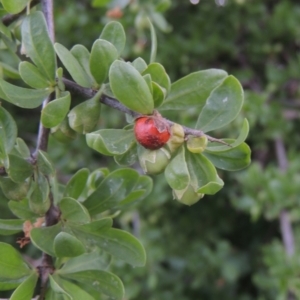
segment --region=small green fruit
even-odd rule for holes
[[[193,153],[202,153],[206,148],[208,141],[207,137],[204,135],[205,136],[198,137],[192,136],[188,136],[187,145],[188,150]]]
[[[139,146],[138,149],[138,154],[139,162],[143,170],[146,174],[150,174],[155,175],[162,173],[170,161],[171,157],[170,153],[167,149],[163,147],[159,149],[155,150],[151,150],[143,148],[144,147]]]
[[[192,186],[190,185],[189,185],[183,190],[173,190],[173,197],[178,201],[186,205],[190,205],[189,206],[197,202],[202,198],[203,198],[204,194],[195,192]]]

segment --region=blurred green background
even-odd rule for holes
[[[215,137],[236,137],[244,117],[250,121],[250,134],[247,141],[253,152],[251,166],[242,171],[232,173],[219,171],[226,186],[214,196],[206,196],[194,206],[187,207],[174,201],[163,176],[154,177],[154,189],[151,195],[132,210],[124,212],[116,219],[115,225],[135,233],[145,246],[148,258],[146,268],[133,268],[115,261],[114,271],[125,283],[127,299],[136,300],[191,300],[219,300],[269,300],[300,299],[300,225],[300,161],[299,157],[300,137],[298,133],[300,126],[300,3],[296,0],[202,0],[198,1],[178,0],[135,1],[117,0],[109,1],[97,0],[55,1],[56,40],[69,48],[76,44],[84,44],[89,50],[107,22],[113,19],[120,21],[125,28],[127,39],[124,60],[133,60],[139,55],[149,62],[151,42],[149,30],[144,17],[149,16],[157,30],[158,42],[157,61],[164,65],[173,82],[192,72],[210,68],[220,68],[237,77],[245,88],[245,104],[240,117],[224,129],[214,132]],[[51,139],[49,151],[56,164],[60,180],[65,183],[70,176],[81,167],[88,167],[92,170],[101,167],[117,168],[112,159],[98,155],[86,146],[84,138],[79,138],[70,144],[64,145]],[[34,146],[39,110],[27,112],[12,108],[18,121],[20,136]],[[295,249],[292,256],[287,255],[282,239],[280,217],[285,212],[292,224]],[[124,116],[110,108],[103,108],[99,127],[120,128],[126,123]],[[198,113],[187,110],[165,115],[186,126],[192,126],[197,119]],[[278,145],[284,146],[288,165],[286,171],[279,167]],[[34,254],[29,246],[26,254]]]

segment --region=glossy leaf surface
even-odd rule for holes
[[[209,96],[212,90],[219,86],[228,75],[225,71],[215,69],[206,70],[192,73],[182,78],[175,82],[171,86],[171,90],[160,109],[183,110],[187,108],[195,107],[200,111],[205,104],[206,100]]]
[[[49,102],[43,109],[41,115],[41,121],[44,127],[49,128],[54,127],[61,123],[63,121],[67,114],[70,108],[71,101],[71,97],[69,91],[62,93],[61,97]]]
[[[53,247],[55,253],[57,257],[75,257],[80,255],[84,253],[85,251],[84,245],[75,237],[72,235],[66,232],[61,232],[55,237]]]
[[[19,64],[19,70],[21,77],[26,84],[33,88],[38,89],[43,89],[48,87],[49,83],[47,79],[39,70],[36,66],[28,62],[24,61]]]
[[[243,91],[242,87],[239,82],[236,78],[232,76],[228,76],[210,95],[205,104],[199,116],[196,126],[196,128],[201,130],[205,132],[211,131],[222,127],[228,124],[236,118],[240,111],[242,107],[243,103]]]
[[[40,106],[47,96],[49,96],[53,90],[51,88],[43,89],[32,89],[22,88],[11,84],[7,82],[0,78],[0,98],[9,102],[19,107],[31,109]]]
[[[134,135],[132,130],[116,129],[103,129],[87,134],[86,137],[87,145],[93,149],[105,155],[120,155],[125,153],[131,147],[135,140]]]
[[[153,111],[154,105],[151,93],[147,84],[141,74],[131,65],[121,61],[115,61],[111,66],[109,73],[110,85],[113,92],[116,98],[123,104],[130,109],[145,114],[151,114]]]
[[[54,46],[56,52],[61,61],[75,82],[84,87],[91,87],[91,82],[89,76],[81,65],[73,54],[66,48],[62,45],[58,43],[55,43]]]
[[[80,196],[84,189],[90,173],[88,169],[87,168],[83,168],[76,172],[68,182],[65,188],[64,195],[64,196],[69,197],[76,199]]]
[[[22,42],[25,48],[26,53],[31,59],[37,67],[42,74],[47,77],[50,82],[55,83],[56,61],[55,52],[51,41],[49,36],[45,19],[43,13],[40,11],[36,11],[27,16],[23,21],[22,26]]]
[[[96,82],[100,85],[105,82],[106,79],[108,75],[109,68],[113,61],[118,58],[118,53],[114,45],[107,41],[105,40],[99,39],[94,42],[94,43],[92,47],[90,58],[90,67],[91,73],[93,76]]]
[[[114,21],[110,21],[112,22],[107,23],[104,28],[99,38],[110,42],[117,50],[119,57],[122,52],[125,46],[126,41],[126,37],[124,29],[121,23]]]

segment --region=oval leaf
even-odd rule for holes
[[[211,131],[222,127],[228,124],[236,118],[242,108],[244,95],[242,87],[239,82],[236,78],[232,76],[228,76],[221,85],[216,88],[211,94],[207,100],[200,114],[196,125],[196,129],[199,129],[205,132]]]
[[[12,14],[16,14],[21,12],[26,6],[30,1],[31,0],[2,0],[1,2],[3,6],[6,11]]]
[[[125,46],[126,38],[125,32],[123,27],[121,23],[114,21],[113,21],[106,24],[99,38],[110,42],[117,50],[119,57],[122,52]]]
[[[11,235],[22,231],[23,229],[23,225],[24,221],[19,219],[7,220],[0,219],[0,235]]]
[[[142,73],[142,75],[149,74],[151,75],[152,80],[160,86],[164,88],[165,90],[169,92],[171,85],[170,79],[164,68],[161,64],[157,63],[151,63]]]
[[[101,85],[106,79],[108,74],[109,68],[113,61],[117,59],[118,55],[118,53],[115,47],[109,42],[105,40],[99,39],[94,42],[94,43],[92,47],[90,59],[90,69],[91,73],[98,84]]]
[[[91,219],[87,210],[83,205],[74,199],[66,197],[61,200],[59,204],[59,207],[61,211],[61,218],[69,222],[73,222],[79,224],[83,224],[88,223],[92,220]]]
[[[70,197],[76,199],[78,199],[85,187],[90,173],[88,169],[87,168],[83,168],[76,172],[68,182],[65,188],[64,195],[66,197]]]
[[[147,84],[141,74],[131,65],[121,61],[115,61],[111,66],[109,73],[110,85],[113,92],[116,98],[123,104],[130,109],[143,114],[151,114],[153,111],[154,105],[151,93]]]
[[[123,299],[125,291],[124,292],[124,287],[121,280],[115,275],[109,272],[97,270],[91,270],[87,271],[83,271],[64,275],[64,277],[77,281],[86,285],[93,289],[97,290],[99,292],[119,300]]]
[[[90,132],[94,129],[98,122],[100,117],[101,109],[101,105],[98,96],[91,99],[87,100],[80,104],[74,107],[68,114],[69,124],[72,129],[79,133],[85,134]]]
[[[18,183],[22,183],[26,179],[33,174],[33,168],[31,164],[23,158],[19,156],[11,154],[9,154],[9,167],[7,170],[9,176],[14,182]]]
[[[41,121],[44,127],[49,128],[54,127],[61,123],[63,121],[67,114],[70,108],[71,101],[71,97],[69,91],[62,93],[62,97],[61,97],[50,102],[43,108],[41,115]]]
[[[31,300],[36,286],[37,281],[39,277],[37,273],[38,272],[34,272],[25,280],[23,281],[13,293],[10,298],[10,300]]]
[[[131,196],[131,194],[135,195],[135,199],[139,199],[142,195],[146,195],[146,191],[140,188],[137,184],[140,176],[136,170],[130,169],[120,169],[110,173],[101,183],[93,193],[87,198],[83,204],[88,210],[91,215],[95,215],[107,210],[115,207],[122,201],[127,198]]]
[[[171,86],[171,90],[160,109],[167,110],[185,110],[188,106],[189,108],[194,107],[198,109],[196,110],[201,110],[210,94],[212,90],[219,86],[228,75],[225,71],[216,69],[211,69],[192,73],[186,76],[175,82]]]
[[[90,86],[94,86],[95,85],[95,81],[91,73],[90,68],[90,63],[89,65],[90,58],[90,54],[87,48],[86,48],[82,45],[78,44],[73,47],[72,48],[70,51],[77,60],[78,62],[85,71],[89,78],[90,84]]]
[[[8,206],[14,215],[19,218],[25,220],[35,219],[39,216],[38,215],[32,212],[29,206],[29,203],[27,198],[25,198],[20,201],[12,201],[12,200],[8,202]]]
[[[32,89],[22,88],[11,84],[7,82],[0,78],[0,98],[9,102],[19,107],[31,109],[40,106],[45,99],[47,97],[51,94],[53,90],[52,88],[42,89]]]
[[[66,48],[62,45],[58,43],[55,43],[54,46],[56,52],[61,61],[70,74],[74,81],[80,85],[84,87],[92,87],[91,82],[89,76],[85,71],[83,67],[80,64],[72,53]]]
[[[61,232],[55,237],[53,247],[55,253],[57,257],[75,257],[80,255],[84,253],[85,251],[84,245],[75,237],[72,235],[66,232]]]
[[[25,83],[29,85],[31,87],[37,89],[43,89],[48,87],[49,83],[46,77],[44,77],[36,66],[28,62],[24,61],[19,64],[19,70],[21,77]]]
[[[61,223],[55,224],[57,225],[47,227],[33,228],[30,232],[30,238],[32,242],[37,248],[46,253],[52,256],[55,256],[54,248],[53,247],[54,239],[61,231]]]
[[[0,185],[3,193],[7,199],[12,200],[21,200],[26,197],[29,187],[29,186],[28,182],[17,183],[11,180],[10,178],[6,177],[1,177],[0,175]]]
[[[93,149],[105,155],[120,155],[125,153],[131,147],[135,140],[134,135],[132,130],[116,129],[103,129],[87,134],[86,137],[87,145]]]
[[[55,84],[56,60],[54,48],[49,36],[45,19],[43,13],[39,11],[36,11],[27,16],[23,21],[22,26],[22,42],[25,49],[26,53],[36,65],[41,73],[52,83]]]
[[[17,127],[15,122],[11,115],[4,108],[0,106],[0,157],[3,157],[12,150],[15,144],[17,136]]]
[[[136,58],[132,63],[132,64],[136,70],[137,70],[142,74],[145,69],[146,71],[147,65],[147,63],[140,57]]]
[[[234,148],[221,151],[208,151],[207,149],[203,153],[217,168],[226,170],[230,171],[234,171],[242,169],[246,167],[250,164],[251,160],[251,150],[247,144],[243,143],[238,146]]]

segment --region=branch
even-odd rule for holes
[[[100,102],[104,104],[129,115],[135,118],[139,116],[142,116],[142,114],[136,112],[131,110],[126,107],[116,99],[108,96],[104,94],[103,93],[100,99]],[[65,78],[63,78],[63,82],[69,91],[73,92],[82,96],[88,99],[94,97],[98,91],[91,88],[86,88],[79,85],[72,81]],[[209,141],[221,143],[230,147],[230,145],[223,141],[210,136],[205,134],[203,131],[183,126],[182,126],[184,130],[185,136],[189,135],[198,136],[200,137],[206,135]],[[175,123],[171,121],[166,119],[166,120],[171,126]]]
[[[287,254],[289,257],[293,255],[295,251],[294,241],[294,237],[290,220],[288,212],[284,210],[282,210],[280,214],[280,224],[281,232],[285,249]],[[275,138],[275,147],[278,164],[281,171],[282,172],[286,172],[287,168],[288,168],[288,164],[285,147],[281,138],[277,138],[276,140]]]

